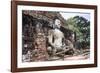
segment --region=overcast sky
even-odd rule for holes
[[[81,16],[85,18],[90,21],[90,14],[88,13],[76,13],[72,12],[74,13],[68,12],[60,12],[61,15],[67,20],[69,18],[76,16]]]

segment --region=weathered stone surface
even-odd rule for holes
[[[48,21],[51,23],[53,23],[53,19],[56,17],[58,17],[61,21],[63,26],[64,23],[65,24],[66,24],[66,20],[63,18],[59,12],[54,12],[42,11],[38,11],[30,10],[32,11],[28,10],[26,12],[26,10],[22,12],[25,14],[27,14],[32,16],[38,19],[40,19]]]
[[[48,45],[49,45],[47,41],[48,41],[48,31],[52,29],[53,29],[54,19],[56,17],[58,17],[61,21],[61,23],[63,27],[60,30],[64,33],[65,37],[65,39],[66,39],[72,44],[67,43],[67,40],[66,42],[67,44],[66,45],[72,48],[71,49],[73,48],[73,41],[72,43],[70,39],[72,32],[72,31],[67,29],[67,28],[64,27],[66,26],[63,26],[66,22],[66,21],[61,15],[59,12],[53,12],[41,11],[27,10],[23,10],[23,32],[22,30],[23,34],[23,38],[22,36],[23,42],[22,40],[23,47],[22,45],[23,49],[23,60],[26,61],[43,61],[50,60],[49,56],[51,56],[47,53],[49,53],[47,49]],[[58,56],[54,56],[55,58]],[[53,58],[54,57],[50,58],[53,59]],[[69,47],[68,49],[70,49]],[[64,57],[63,55],[62,57]]]

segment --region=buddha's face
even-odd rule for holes
[[[60,28],[61,24],[61,21],[58,19],[56,19],[55,22],[55,26],[59,28]]]

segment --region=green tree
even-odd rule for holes
[[[90,21],[89,21],[83,17],[79,16],[74,16],[76,17],[72,17],[67,20],[65,25],[67,25],[68,29],[73,30],[71,31],[76,32],[76,36],[77,42],[78,40],[81,44],[81,47],[84,48],[89,48],[90,44]]]

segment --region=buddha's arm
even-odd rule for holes
[[[53,41],[53,30],[52,30],[48,32],[48,40],[49,44],[53,47],[54,45],[52,41]]]

